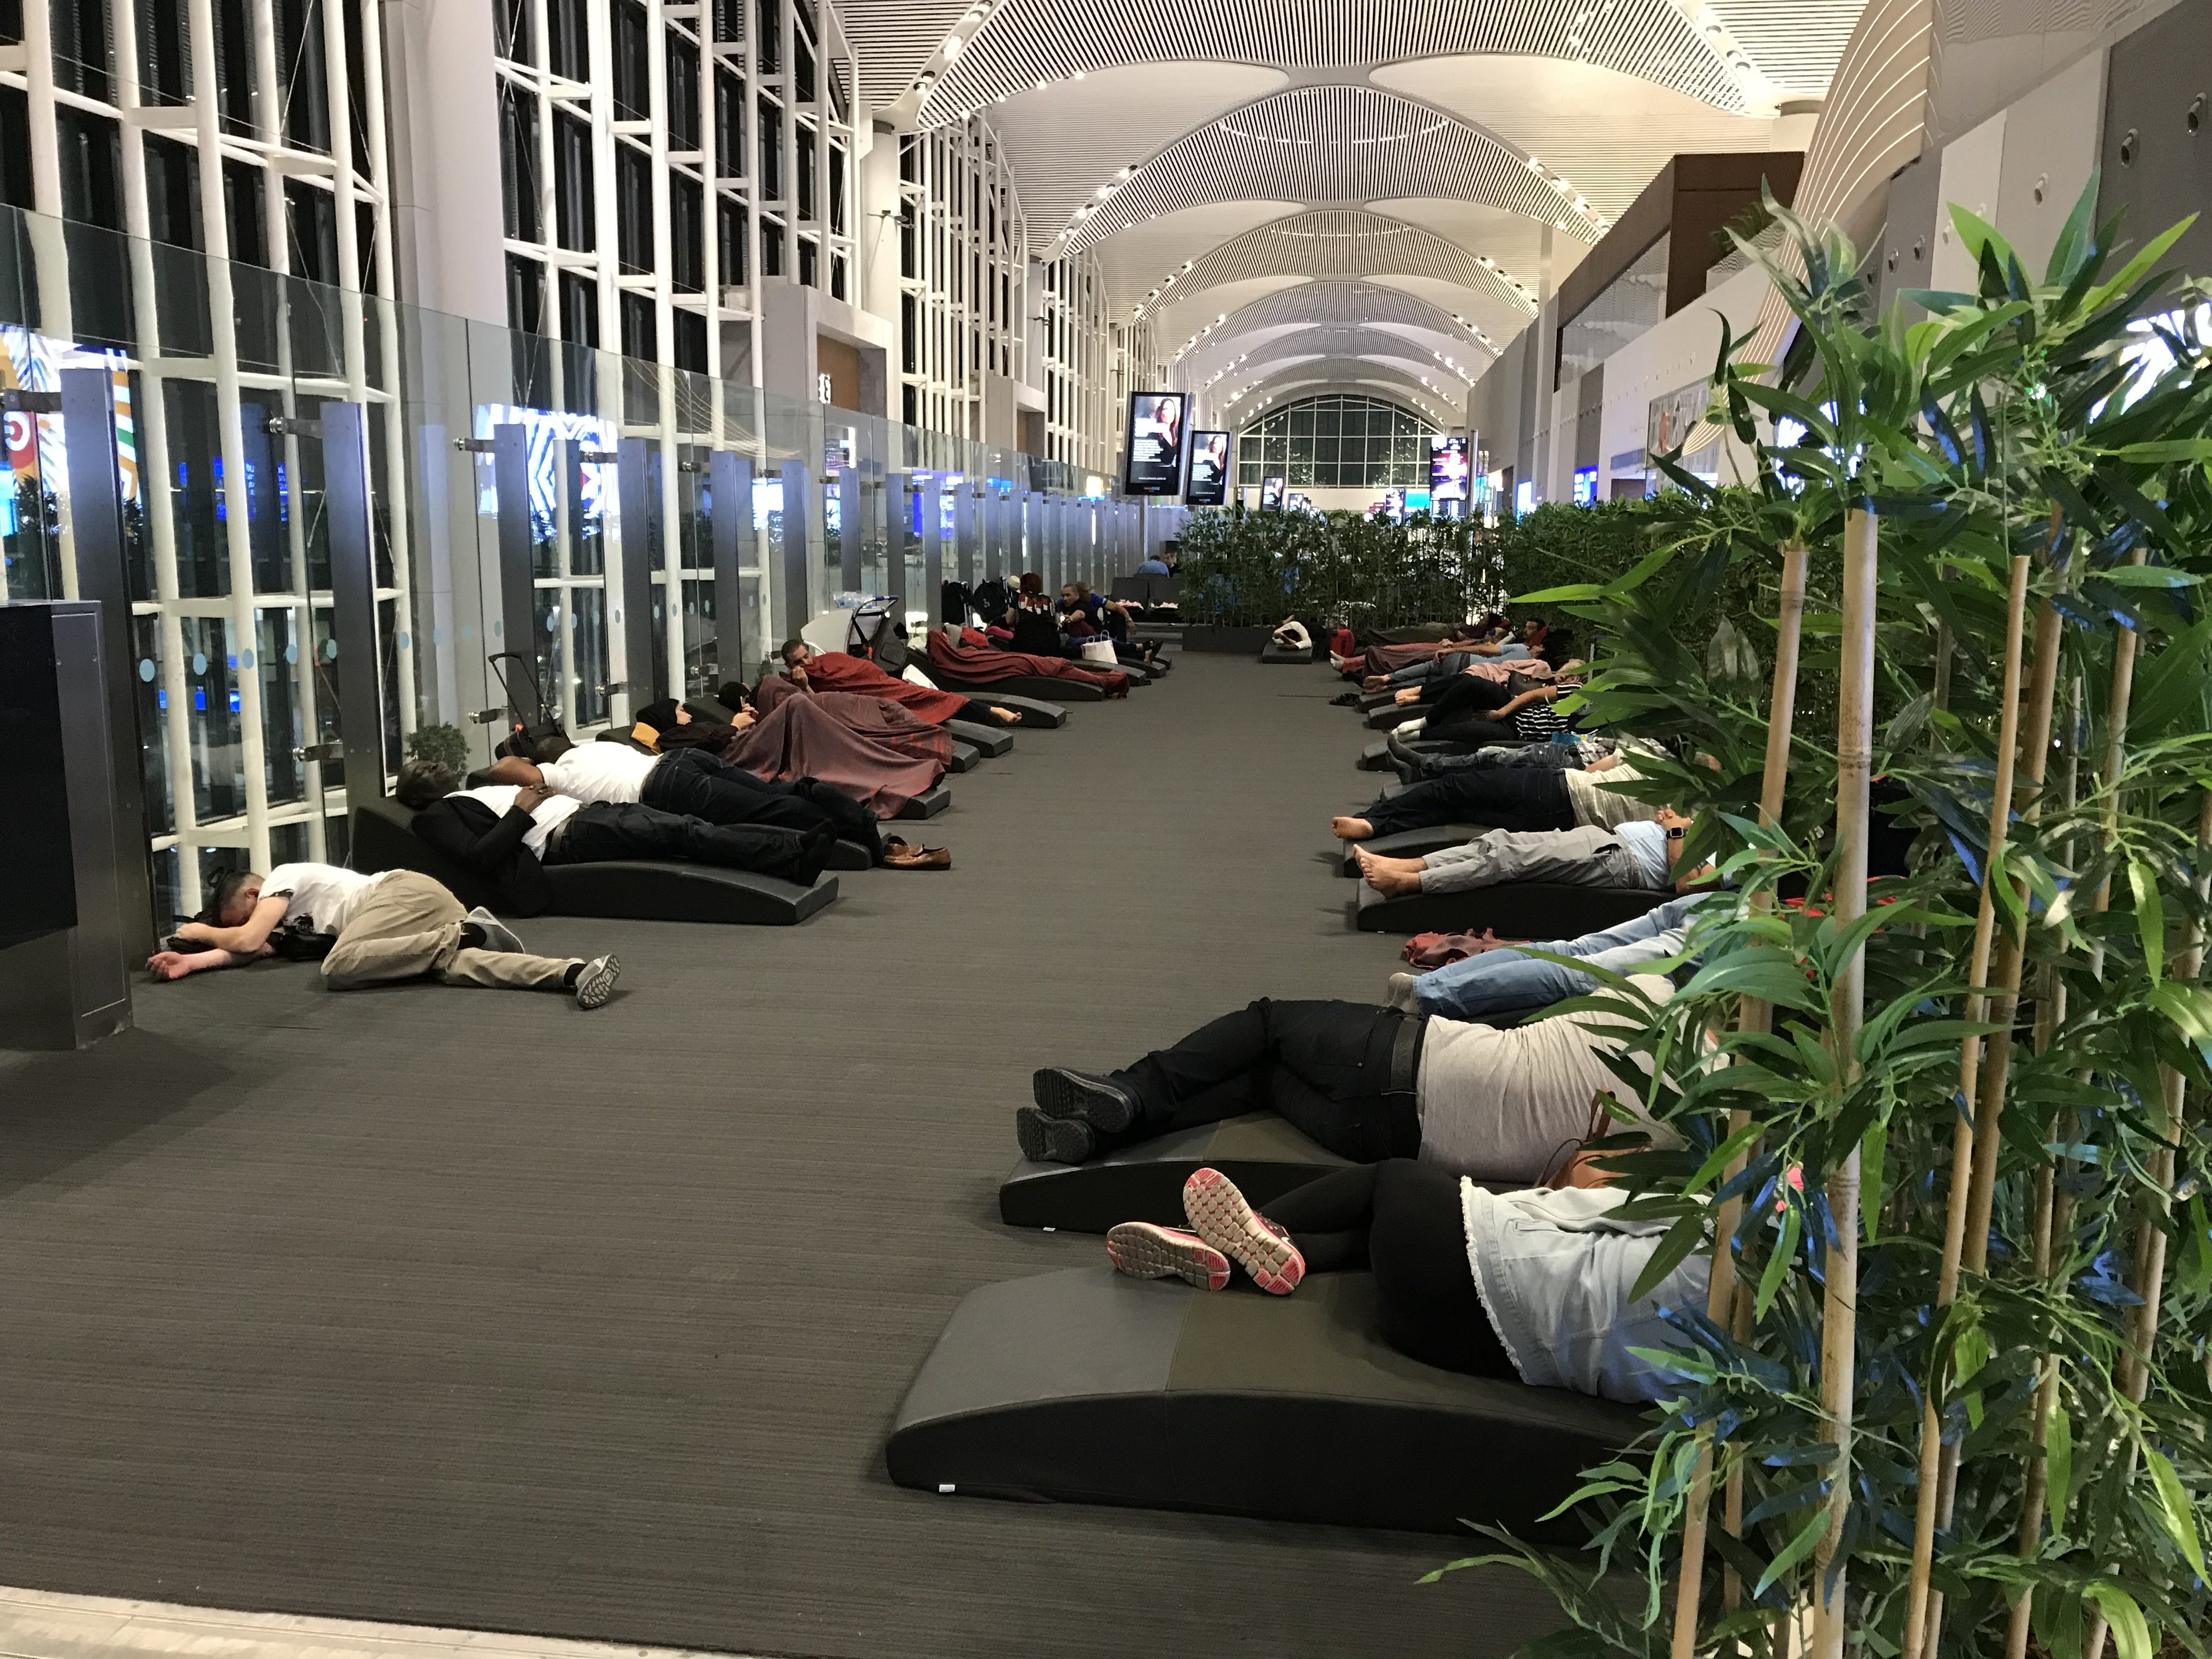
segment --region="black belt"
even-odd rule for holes
[[[1428,1016],[1401,1013],[1392,1041],[1389,1057],[1389,1085],[1387,1095],[1386,1132],[1390,1156],[1406,1158],[1417,1156],[1420,1142],[1419,1114],[1418,1088],[1420,1057]]]

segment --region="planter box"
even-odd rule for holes
[[[1267,626],[1226,627],[1189,625],[1182,629],[1182,647],[1185,651],[1233,653],[1256,657],[1272,638],[1273,629]]]

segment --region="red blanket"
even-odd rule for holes
[[[900,704],[918,718],[934,726],[961,716],[968,701],[966,696],[919,685],[892,675],[871,660],[843,654],[816,653],[805,666],[810,687],[817,691],[848,692],[884,698]]]
[[[981,686],[1022,677],[1048,678],[1097,685],[1109,696],[1127,696],[1130,684],[1127,674],[1069,660],[980,647],[963,642],[956,646],[939,630],[931,630],[927,647],[930,664],[961,683]]]
[[[773,783],[813,776],[853,796],[880,819],[893,817],[907,801],[927,791],[941,779],[951,761],[951,738],[940,727],[929,725],[886,699],[846,694],[806,693],[788,681],[771,675],[760,690],[760,716],[750,728],[732,733],[718,750],[721,758]]]

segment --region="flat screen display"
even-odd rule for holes
[[[1225,503],[1228,478],[1231,434],[1225,431],[1195,431],[1192,432],[1188,490],[1184,500],[1191,506],[1220,506]]]
[[[1438,518],[1461,519],[1466,516],[1469,495],[1470,459],[1467,438],[1461,435],[1437,434],[1431,437],[1431,514]]]
[[[1124,486],[1126,494],[1149,496],[1175,495],[1182,493],[1187,395],[1175,392],[1140,392],[1131,395],[1126,448],[1127,462]]]
[[[1287,511],[1303,512],[1310,510],[1310,499],[1302,492],[1292,491],[1286,496],[1285,505]]]
[[[1577,468],[1573,478],[1573,503],[1577,506],[1589,506],[1595,504],[1598,499],[1597,468],[1594,467]]]
[[[1280,511],[1284,506],[1286,478],[1281,476],[1263,477],[1260,488],[1260,510],[1264,511]]]

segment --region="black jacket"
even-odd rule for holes
[[[411,827],[424,842],[447,859],[493,884],[500,913],[528,917],[550,909],[555,896],[539,860],[524,843],[524,838],[535,826],[531,815],[517,807],[498,816],[480,801],[457,794],[443,798],[417,813]]]

